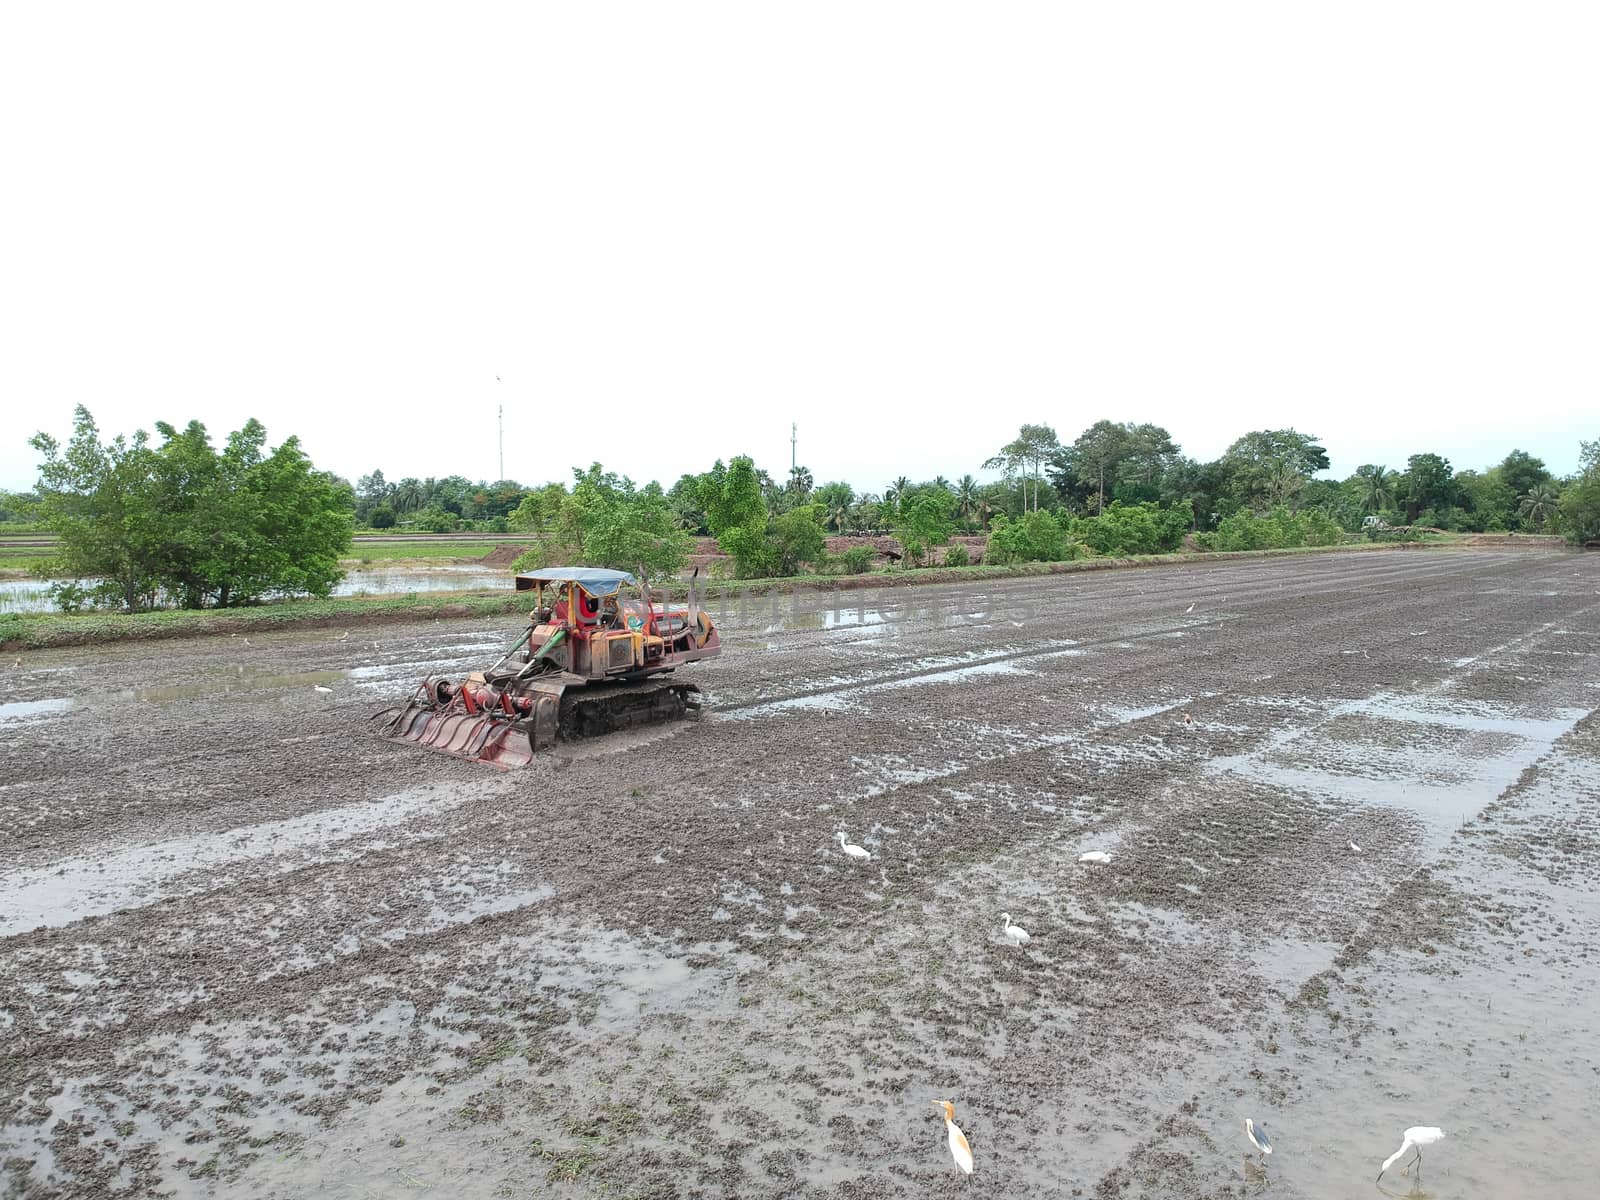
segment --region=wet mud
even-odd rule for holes
[[[1565,1196],[1591,1196],[1600,1153],[1587,1131],[1600,1093],[1600,1028],[1589,1018],[1600,959],[1600,556],[1486,550],[1292,559],[729,603],[723,658],[691,669],[708,698],[701,721],[568,746],[508,776],[378,738],[372,718],[427,673],[473,670],[517,634],[514,619],[461,621],[34,653],[0,677],[0,1196],[924,1197]],[[1417,1179],[1376,1170],[1409,1125],[1444,1126]],[[934,1099],[951,1099],[977,1159],[970,1181],[954,1170]],[[1250,1157],[1242,1118],[1266,1125],[1275,1146],[1264,1172]],[[1002,936],[1002,911],[1032,934],[1022,947]],[[839,831],[872,854],[860,863],[839,851]]]

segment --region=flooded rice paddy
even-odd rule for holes
[[[434,563],[426,566],[375,566],[350,569],[332,591],[333,596],[402,595],[414,593],[498,588],[510,586],[511,574],[507,569],[471,564]],[[50,589],[56,581],[33,579],[0,580],[0,613],[49,612],[56,610]]]
[[[476,669],[516,634],[513,622],[454,621],[26,654],[0,686],[0,1196],[978,1196],[1577,1197],[1591,1195],[1600,1152],[1586,1132],[1600,1093],[1600,1030],[1588,1015],[1600,958],[1600,555],[1411,551],[1099,574],[729,604],[724,656],[691,669],[708,696],[703,720],[562,749],[509,776],[376,738],[373,717],[428,673]],[[1376,1172],[1411,1124],[1446,1128],[1416,1179]],[[932,1100],[949,1098],[974,1148],[976,1174],[956,1174]],[[1272,1133],[1265,1174],[1247,1158],[1245,1115]],[[1021,948],[1001,935],[1002,911],[1033,935]],[[873,855],[860,864],[839,853],[839,831]]]

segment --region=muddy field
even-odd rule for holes
[[[1592,1197],[1600,1165],[1600,1023],[1594,1019],[1600,960],[1600,555],[1484,550],[1395,552],[1130,571],[772,601],[726,613],[724,657],[691,670],[709,696],[701,722],[569,748],[508,777],[375,737],[369,719],[426,672],[481,667],[515,634],[514,622],[454,622],[27,654],[0,681],[0,1196],[901,1197],[1364,1197],[1407,1125],[1443,1125],[1449,1137],[1426,1151],[1421,1191],[1394,1167],[1379,1190],[1443,1198]],[[971,1181],[956,1174],[932,1100],[951,1098],[977,1158]],[[1247,1160],[1242,1118],[1264,1122],[1277,1149],[1263,1172]],[[1024,948],[1002,937],[1002,911],[1033,934]],[[873,853],[864,865],[840,853],[838,831]]]

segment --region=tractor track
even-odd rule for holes
[[[724,613],[725,655],[680,673],[707,693],[702,721],[571,744],[511,776],[379,740],[365,721],[423,674],[481,667],[515,622],[434,621],[341,640],[323,631],[33,654],[0,696],[0,1196],[383,1195],[424,1186],[463,1196],[1221,1196],[1247,1188],[1239,1114],[1265,1121],[1279,1148],[1270,1168],[1280,1197],[1349,1196],[1405,1124],[1444,1124],[1453,1138],[1429,1153],[1429,1194],[1583,1196],[1599,1162],[1582,1134],[1600,1066],[1600,1037],[1579,1019],[1600,971],[1585,955],[1600,926],[1600,561],[1562,553],[1433,551],[1295,559],[777,599]],[[969,1186],[952,1176],[932,1098],[952,1097],[979,1161]],[[1002,908],[1035,934],[1023,951],[998,936]],[[853,867],[831,839],[841,829],[875,856]],[[1108,869],[1077,864],[1089,847],[1112,851]]]

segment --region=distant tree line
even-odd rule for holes
[[[36,496],[0,497],[0,518],[39,519],[62,536],[61,573],[100,580],[101,593],[129,609],[159,604],[234,605],[286,594],[325,594],[339,576],[337,557],[348,549],[351,526],[420,531],[534,531],[544,535],[527,562],[582,562],[669,574],[686,563],[695,536],[715,538],[741,578],[766,577],[819,570],[865,571],[875,556],[869,547],[829,556],[827,534],[894,534],[907,564],[967,562],[958,534],[984,534],[988,562],[1064,559],[1083,554],[1146,554],[1173,551],[1185,540],[1222,550],[1327,544],[1364,531],[1423,526],[1453,531],[1561,532],[1576,543],[1600,537],[1600,442],[1583,443],[1580,471],[1558,480],[1540,460],[1518,449],[1485,470],[1458,470],[1434,452],[1410,455],[1403,469],[1368,463],[1343,480],[1325,478],[1330,459],[1317,437],[1290,429],[1249,431],[1211,463],[1187,458],[1164,427],[1100,420],[1066,443],[1046,424],[1030,424],[980,465],[998,480],[896,477],[875,493],[838,480],[818,484],[804,465],[776,478],[741,455],[671,485],[637,484],[594,463],[567,483],[473,482],[461,476],[389,479],[378,469],[351,484],[312,468],[293,437],[268,454],[263,429],[253,420],[215,451],[202,425],[157,425],[163,443],[153,446],[143,432],[102,445],[90,414],[79,408],[72,441],[64,450],[42,433],[32,443],[45,457]]]

